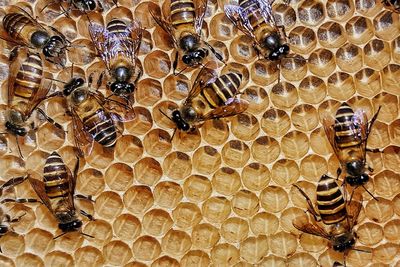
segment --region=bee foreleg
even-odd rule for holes
[[[88,218],[89,220],[94,221],[95,221],[94,217],[86,212],[82,210],[80,210],[80,214]]]
[[[320,221],[321,221],[320,215],[317,213],[313,205],[311,200],[308,196],[300,187],[295,184],[293,186],[297,188],[306,200],[307,203],[309,207],[308,207],[307,211],[311,214],[312,214],[314,218],[317,222]]]
[[[178,64],[178,60],[179,54],[178,49],[175,54],[175,58],[173,64],[173,73],[176,77],[178,74],[176,73],[176,69]]]
[[[0,204],[13,202],[16,203],[39,203],[43,204],[42,202],[36,199],[26,198],[20,198],[22,199],[18,198],[16,199],[15,199],[8,198],[1,200]]]
[[[63,128],[60,124],[56,122],[45,113],[41,108],[37,108],[37,109],[42,116],[44,116],[47,121],[52,124],[56,127],[65,132]]]
[[[91,195],[88,196],[77,194],[75,195],[74,196],[75,199],[80,199],[87,200],[91,202],[95,202],[95,200],[93,200]]]
[[[226,63],[223,58],[222,55],[217,52],[208,42],[204,41],[204,42],[210,50],[215,56],[217,59],[226,65]]]
[[[22,217],[26,215],[26,212],[24,212],[24,213],[12,219],[11,219],[9,215],[7,215],[9,219],[10,224],[11,223],[14,223],[19,222]]]
[[[374,149],[366,148],[366,151],[369,152],[375,153],[382,152],[380,149]]]
[[[284,36],[286,40],[287,43],[288,37],[285,30],[285,26],[283,25],[278,25],[280,26],[276,26],[276,27],[281,34],[281,36]]]
[[[342,172],[342,168],[341,170],[340,166],[337,170],[337,180],[338,180]]]
[[[10,188],[22,183],[23,182],[28,178],[28,175],[25,176],[17,177],[16,177],[9,180],[0,187],[1,192],[1,194],[3,189]]]

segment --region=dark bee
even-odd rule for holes
[[[9,214],[4,213],[3,209],[1,207],[0,210],[0,237],[8,233],[12,228],[11,224],[15,223],[20,221],[21,217],[22,217],[26,214],[23,214],[17,217],[12,219]]]
[[[208,57],[208,48],[215,55],[218,60],[223,61],[222,56],[216,52],[214,48],[205,41],[201,39],[201,34],[205,13],[207,6],[207,0],[171,0],[169,6],[168,13],[165,18],[162,16],[160,7],[154,3],[150,2],[148,6],[151,14],[154,19],[169,35],[173,39],[176,50],[175,59],[173,63],[173,70],[175,74],[178,62],[179,50],[182,51],[182,62],[190,67],[195,67],[201,64],[204,58]],[[202,47],[202,42],[209,48]]]
[[[129,25],[122,20],[118,19],[113,19],[108,23],[106,29],[95,24],[90,24],[89,29],[93,44],[94,44],[100,56],[104,62],[113,82],[109,82],[108,87],[114,95],[120,96],[129,101],[129,99],[135,89],[135,85],[142,75],[143,72],[142,67],[137,57],[143,33],[140,23],[134,20]],[[99,82],[101,85],[101,77]]]
[[[349,250],[358,250],[354,248],[356,240],[356,235],[353,228],[356,224],[362,205],[359,201],[346,202],[340,189],[335,179],[324,174],[318,182],[317,191],[317,209],[315,209],[310,199],[302,189],[296,185],[294,185],[301,193],[305,197],[308,204],[308,210],[313,216],[315,221],[309,222],[303,217],[299,217],[293,220],[293,226],[299,230],[306,233],[322,237],[328,239],[333,249],[336,251],[345,253],[345,258]],[[316,221],[322,221],[325,227],[320,226]]]
[[[253,44],[258,54],[260,54],[264,57],[272,61],[277,61],[288,55],[290,50],[288,45],[285,42],[286,36],[283,36],[282,31],[282,27],[278,27],[273,16],[271,2],[264,0],[239,0],[239,6],[231,5],[226,5],[224,8],[226,16],[231,20],[233,24],[247,36],[253,40]]]
[[[242,75],[234,72],[225,74],[218,77],[215,71],[204,66],[199,73],[190,91],[188,96],[179,110],[173,111],[171,120],[176,124],[177,129],[187,132],[194,129],[206,120],[215,119],[232,116],[244,112],[248,106],[248,102],[237,98],[237,94],[239,94],[239,88],[241,84]]]
[[[400,13],[400,1],[398,0],[382,0],[382,2],[385,6],[388,9],[394,12],[399,13]]]
[[[33,18],[24,9],[17,7],[22,13],[12,13],[6,14],[3,18],[3,27],[6,32],[11,38],[11,40],[2,33],[4,39],[21,46],[26,46],[35,49],[40,49],[43,54],[48,61],[62,67],[65,65],[66,59],[66,47],[68,46],[66,38],[54,28],[47,29]]]
[[[357,110],[355,113],[347,103],[343,103],[336,112],[335,118],[329,115],[325,116],[323,123],[324,128],[329,141],[331,144],[336,155],[340,162],[341,167],[338,170],[338,175],[339,177],[343,169],[345,173],[345,182],[352,186],[361,186],[365,188],[364,184],[368,182],[370,176],[366,173],[367,169],[372,173],[373,169],[367,165],[366,160],[366,151],[378,152],[380,150],[372,150],[367,148],[367,141],[373,125],[380,111],[380,106],[370,122],[368,122],[368,118],[363,110]]]
[[[65,164],[60,156],[57,152],[53,152],[47,159],[44,166],[44,173],[43,182],[28,175],[28,180],[36,193],[41,200],[58,221],[59,223],[58,228],[64,233],[75,231],[79,231],[82,225],[82,221],[78,219],[74,203],[74,194],[79,166],[79,158],[78,158],[73,175],[70,170]],[[92,216],[81,210],[81,214],[87,217],[91,220],[93,220]]]
[[[44,111],[37,107],[46,97],[50,87],[45,85],[45,75],[43,71],[43,66],[41,58],[38,53],[33,52],[25,47],[20,48],[16,47],[10,54],[10,68],[8,82],[8,108],[6,112],[5,127],[7,132],[15,136],[18,144],[18,137],[26,137],[36,128],[34,117],[32,114],[35,110],[39,111],[47,120],[58,128],[62,129],[62,126],[57,123],[46,115]]]

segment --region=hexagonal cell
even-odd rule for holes
[[[24,176],[25,172],[24,168],[25,164],[23,160],[19,157],[14,156],[10,155],[5,155],[7,156],[2,157],[2,159],[0,162],[0,172],[2,177],[5,178],[9,178],[19,176]]]
[[[296,234],[300,234],[301,232],[296,229],[293,225],[293,220],[298,217],[304,216],[304,210],[296,207],[289,207],[282,212],[280,216],[280,224],[282,229],[287,232]],[[319,245],[318,242],[314,245]]]
[[[226,143],[222,150],[222,157],[224,161],[228,166],[237,168],[239,167],[243,167],[247,162],[250,157],[250,152],[249,148],[244,142],[237,140],[230,140],[230,141]]]
[[[326,48],[338,48],[344,44],[347,40],[345,33],[345,31],[341,24],[334,22],[326,22],[319,27],[317,33],[318,40],[321,45]]]
[[[68,59],[75,64],[80,65],[86,65],[91,63],[95,60],[96,56],[96,52],[95,48],[93,44],[90,40],[86,39],[76,39],[78,40],[74,40],[71,44],[71,46],[67,51]]]
[[[398,254],[399,249],[400,249],[398,244],[392,243],[386,243],[378,246],[373,249],[372,253],[372,257],[378,261],[379,262],[388,264],[393,263],[393,262],[395,258]]]
[[[53,235],[49,232],[38,228],[35,228],[31,230],[31,231],[27,233],[25,237],[26,239],[25,243],[26,247],[30,249],[30,251],[37,255],[41,255],[45,254],[54,249],[55,243],[53,239]]]
[[[307,155],[306,157],[302,159],[300,166],[300,175],[309,181],[314,182],[318,182],[319,178],[328,171],[328,165],[326,160],[322,157],[318,155]]]
[[[292,107],[297,103],[298,99],[298,95],[297,90],[295,86],[289,83],[284,82],[282,83],[276,84],[272,89],[270,95],[271,102],[273,103],[276,108],[283,109],[287,109]]]
[[[135,98],[138,103],[145,106],[152,106],[162,98],[162,90],[161,83],[157,80],[149,78],[148,78],[140,80],[137,84],[137,87],[135,91]]]
[[[384,237],[390,241],[391,242],[397,242],[399,241],[399,237],[398,232],[399,234],[400,228],[399,230],[400,224],[399,225],[400,220],[398,219],[393,219],[395,220],[391,220],[385,224],[383,231],[384,231]]]
[[[143,145],[141,141],[138,137],[131,135],[124,135],[119,138],[116,143],[115,148],[115,158],[119,160],[124,162],[129,163],[135,162],[142,157],[143,151]]]
[[[400,66],[399,65],[389,64],[389,65],[385,67],[381,73],[382,77],[383,84],[386,92],[398,95],[400,91],[399,79],[398,74],[400,70]]]
[[[363,51],[364,60],[365,64],[371,68],[378,70],[382,70],[386,65],[390,63],[391,55],[391,51],[389,43],[378,39],[372,39],[371,41],[364,46]]]
[[[373,199],[369,200],[366,206],[365,211],[366,216],[371,220],[378,223],[385,222],[389,220],[393,215],[394,211],[392,202],[386,199],[377,196],[377,200]]]
[[[307,61],[302,57],[298,55],[293,56],[295,57],[287,57],[282,59],[280,65],[280,70],[282,75],[286,80],[293,81],[298,81],[302,79],[306,76],[307,72]]]
[[[156,50],[149,54],[145,57],[143,66],[145,71],[149,76],[153,78],[158,79],[165,77],[170,71],[171,66],[171,62],[169,56],[165,52],[158,50]]]
[[[210,33],[213,38],[219,40],[224,41],[228,40],[237,35],[238,31],[234,25],[231,22],[225,15],[224,13],[220,13],[213,17],[210,22]],[[211,27],[211,25],[219,25],[217,26]]]
[[[93,266],[102,266],[104,263],[104,259],[101,251],[94,247],[89,246],[85,246],[77,249],[74,254],[75,264],[82,266],[85,266],[85,264],[89,264]]]
[[[236,137],[241,140],[248,141],[252,140],[258,135],[260,128],[258,121],[256,117],[250,114],[246,113],[242,113],[232,117],[231,122],[231,130],[232,132],[235,136]]]
[[[165,181],[157,184],[154,189],[154,200],[159,206],[171,209],[176,207],[179,203],[183,197],[183,191],[179,184],[173,182]]]
[[[234,246],[228,243],[222,243],[215,246],[211,249],[211,258],[212,262],[216,265],[222,264],[226,264],[233,265],[239,261],[239,250]]]
[[[252,81],[257,84],[261,86],[269,85],[272,84],[278,80],[280,74],[280,70],[277,64],[276,63],[269,60],[263,59],[257,59],[251,66],[250,73]]]
[[[123,204],[121,199],[119,195],[116,193],[110,191],[108,192],[104,192],[99,195],[96,199],[95,206],[96,213],[100,216],[106,219],[108,219],[112,218],[116,215],[120,214],[123,208]]]
[[[200,209],[195,204],[187,202],[182,202],[173,210],[172,214],[174,221],[175,225],[183,229],[188,229],[193,227],[198,224],[201,220],[202,219],[202,215]]]
[[[384,164],[386,168],[395,172],[399,172],[399,167],[398,162],[400,155],[399,153],[400,149],[398,146],[390,146],[386,148],[385,148],[383,152],[384,154]]]
[[[380,73],[378,71],[368,68],[366,68],[361,70],[355,74],[355,87],[360,95],[367,97],[372,97],[374,96],[382,90]]]
[[[142,225],[138,218],[130,214],[121,214],[114,220],[113,225],[113,229],[116,235],[117,236],[122,239],[128,240],[132,239],[133,240],[137,237],[138,237],[141,232]],[[143,228],[144,226],[145,228],[146,224],[143,219]]]
[[[157,239],[153,237],[149,236],[141,236],[140,238],[136,239],[137,240],[133,243],[132,250],[134,258],[137,259],[147,261],[156,259],[160,254],[161,252],[161,246]]]
[[[247,100],[249,102],[249,106],[247,110],[247,112],[251,113],[252,114],[258,114],[264,111],[269,105],[269,100],[268,95],[264,88],[263,87],[255,86],[248,86],[243,92],[241,96],[241,99]]]
[[[201,202],[205,200],[211,195],[212,189],[211,183],[206,177],[198,175],[192,175],[186,179],[183,186],[183,191],[186,197],[187,198],[191,201],[196,202]]]
[[[113,233],[112,226],[107,222],[103,220],[97,219],[95,221],[91,221],[87,224],[83,230],[83,232],[92,236],[94,236],[94,238],[92,242],[96,245],[103,246],[107,244],[111,239],[113,237]]]
[[[311,29],[307,27],[299,26],[298,26],[291,31],[288,37],[289,37],[289,41],[290,49],[293,53],[298,54],[306,54],[312,52],[312,50],[316,48],[317,42],[317,38],[315,32]]]
[[[271,178],[271,174],[267,167],[265,165],[258,163],[250,163],[250,164],[244,167],[241,174],[241,179],[244,186],[248,189],[252,191],[259,191],[264,189],[269,183]]]
[[[233,169],[227,167],[223,167],[215,172],[212,178],[212,186],[215,191],[223,195],[224,195],[228,196],[233,194],[239,190],[241,184],[240,181],[240,177],[237,171]]]
[[[352,1],[346,0],[336,1],[328,0],[326,4],[326,11],[328,16],[332,19],[340,22],[343,21],[347,20],[352,17],[355,8],[354,6],[354,2]]]
[[[216,171],[219,167],[221,163],[221,156],[215,148],[208,146],[204,146],[194,151],[192,162],[193,162],[193,166],[199,173],[204,174],[210,174]]]
[[[114,158],[113,148],[101,146],[99,143],[95,142],[94,145],[93,149],[90,155],[86,157],[86,159],[87,163],[91,165],[93,167],[99,169],[103,169],[110,165]],[[68,128],[68,133],[71,133],[72,136],[73,131],[69,129]]]
[[[105,181],[103,175],[100,171],[94,169],[88,168],[78,174],[77,184],[76,187],[79,192],[85,195],[97,195],[104,191],[105,185]]]
[[[152,263],[152,266],[157,267],[165,266],[178,267],[180,266],[178,261],[175,259],[168,256],[163,256],[159,258]]]
[[[367,43],[374,35],[372,22],[367,17],[361,16],[355,16],[346,23],[346,31],[348,40],[353,43],[357,45],[361,45]]]
[[[125,164],[121,163],[116,163],[111,165],[107,168],[107,169],[105,173],[105,181],[110,188],[110,189],[118,191],[123,191],[131,185],[133,181],[133,172],[132,168]]]
[[[246,190],[240,190],[240,191],[236,193],[232,199],[232,210],[239,216],[247,218],[252,216],[258,212],[259,208],[259,201],[256,195],[250,191]]]
[[[124,207],[134,214],[142,214],[152,206],[153,206],[154,200],[153,195],[150,188],[146,186],[131,186],[125,193],[123,197]]]
[[[279,232],[269,237],[269,246],[272,253],[278,256],[285,257],[287,257],[295,252],[297,248],[297,241],[296,237],[292,234],[284,232]]]
[[[358,46],[348,43],[339,48],[336,53],[336,61],[338,66],[342,71],[346,72],[350,72],[350,73],[359,71],[363,66],[362,50]]]
[[[220,223],[227,219],[231,212],[231,205],[229,201],[229,200],[224,197],[211,197],[203,203],[202,208],[202,214],[204,218],[208,221],[212,223]]]
[[[172,141],[175,148],[178,150],[185,152],[193,151],[193,150],[197,149],[201,142],[201,137],[199,129],[196,128],[195,130],[187,132],[177,130],[176,135]]]
[[[306,266],[314,267],[319,266],[319,262],[311,255],[307,253],[297,253],[293,255],[287,260],[287,261],[288,266],[297,266],[300,264],[306,264]]]
[[[398,98],[394,95],[383,92],[383,93],[376,95],[373,100],[374,106],[375,106],[375,110],[377,110],[377,108],[381,107],[381,109],[379,113],[379,120],[387,123],[391,123],[392,121],[396,119],[399,113],[399,103]],[[373,116],[369,117],[370,118]]]
[[[171,149],[172,147],[171,141],[171,137],[168,132],[165,131],[161,129],[154,129],[149,132],[148,132],[144,138],[143,143],[146,152],[152,156],[159,157],[165,156]]]
[[[180,180],[190,175],[192,168],[191,158],[186,154],[178,151],[171,153],[165,157],[163,164],[163,169],[165,173],[165,175],[175,180]]]
[[[314,50],[312,54],[309,57],[307,61],[309,70],[314,74],[321,77],[325,77],[329,75],[334,71],[336,67],[335,58],[332,52],[329,50],[323,48],[319,48],[321,49]]]
[[[319,123],[319,121],[317,111],[312,105],[302,104],[304,105],[299,105],[293,108],[291,116],[290,116],[292,120],[292,124],[299,130],[305,132],[310,131],[316,128]]]
[[[282,151],[285,155],[287,157],[291,159],[299,159],[303,157],[308,151],[310,146],[308,136],[302,132],[296,131],[292,131],[287,134],[282,138],[281,143],[281,147]]]
[[[213,146],[222,145],[228,139],[229,133],[229,128],[225,120],[209,120],[205,122],[201,128],[201,134],[205,141],[209,144]]]
[[[264,132],[268,135],[274,137],[280,137],[287,133],[291,126],[291,122],[290,118],[286,112],[282,110],[276,109],[269,109],[264,113],[262,118],[261,121],[261,127]]]
[[[254,60],[256,56],[256,52],[252,45],[253,40],[249,37],[245,35],[240,35],[233,40],[230,45],[229,53],[233,58],[234,61],[241,63],[246,64]]]
[[[376,36],[381,39],[386,41],[390,41],[397,37],[398,36],[400,32],[399,25],[399,18],[396,13],[386,10],[387,11],[383,11],[376,16],[373,21],[375,33]]]
[[[266,210],[269,211],[274,212],[278,212],[282,210],[287,206],[288,202],[288,196],[285,190],[284,191],[281,187],[273,186],[268,186],[268,187],[264,189],[261,193],[259,198],[261,206]]]
[[[379,242],[383,239],[383,230],[381,226],[376,224],[367,222],[358,227],[357,231],[358,241],[363,244],[367,246],[373,246]]]
[[[135,164],[134,171],[135,175],[135,179],[141,184],[149,185],[149,186],[153,185],[157,182],[159,181],[163,174],[163,172],[160,163],[154,159],[149,157],[145,157],[147,158],[143,158]]]
[[[271,163],[277,159],[280,154],[280,150],[281,150],[279,143],[276,139],[266,136],[262,136],[255,140],[252,145],[251,150],[252,155],[258,162],[266,164]]]
[[[272,178],[275,183],[283,187],[289,186],[290,185],[295,182],[299,178],[300,174],[299,168],[295,161],[286,159],[282,159],[275,162],[272,168]]]
[[[220,235],[218,229],[212,225],[207,223],[202,223],[204,224],[199,224],[194,227],[192,231],[192,240],[193,248],[197,248],[206,249],[211,248],[219,241],[220,237]]]
[[[308,76],[302,80],[299,86],[299,88],[298,93],[301,99],[307,103],[311,104],[315,104],[319,103],[325,98],[327,89],[325,88],[327,87],[324,81],[321,79],[315,76]]]
[[[143,218],[142,222],[143,226],[143,229],[149,234],[153,236],[162,236],[166,233],[172,228],[173,222],[172,218],[171,217],[168,212],[165,211],[160,209],[153,209],[146,213]],[[140,226],[140,221],[139,224]]]
[[[181,266],[209,266],[210,264],[210,259],[207,253],[203,251],[199,250],[191,250],[183,256],[180,262]]]
[[[259,262],[263,257],[267,255],[268,251],[268,240],[266,236],[260,236],[256,237],[249,237],[241,243],[240,248],[240,254],[243,259],[248,263],[254,264]]]
[[[308,251],[309,252],[319,252],[325,250],[329,244],[329,241],[326,239],[312,235],[306,234],[302,234],[300,237],[300,244],[304,250]]]
[[[164,90],[165,94],[169,99],[176,100],[182,100],[188,96],[188,92],[190,91],[191,87],[190,81],[189,80],[185,75],[181,74],[180,74],[176,76],[174,75],[170,75],[164,80],[163,85]]]
[[[247,221],[243,219],[235,217],[231,217],[224,221],[221,225],[221,236],[226,240],[231,243],[235,243],[243,241],[247,236],[248,235],[249,227]]]
[[[185,232],[176,230],[170,230],[162,239],[162,244],[161,242],[162,250],[165,252],[171,255],[178,256],[178,255],[182,255],[188,251],[192,245],[191,242],[190,236]]]
[[[44,257],[44,261],[46,262],[46,266],[60,266],[58,265],[72,266],[74,265],[74,261],[71,255],[61,251],[53,251],[49,253]]]
[[[372,0],[355,0],[356,10],[365,16],[372,17],[382,10],[382,7],[376,1]]]
[[[34,266],[43,267],[45,266],[43,261],[39,256],[29,253],[24,253],[20,255],[15,259],[16,266]]]
[[[308,26],[315,26],[319,24],[324,20],[325,16],[324,11],[324,7],[322,3],[314,0],[310,1],[306,1],[301,4],[298,8],[298,12],[299,20],[304,24]]]

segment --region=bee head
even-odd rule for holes
[[[185,131],[189,131],[190,127],[190,125],[183,119],[179,110],[176,110],[172,112],[172,120],[176,125],[179,130]]]
[[[56,57],[60,55],[65,46],[62,38],[58,36],[52,36],[43,48],[43,54],[47,57]]]
[[[75,220],[67,223],[61,223],[58,225],[59,229],[63,231],[63,232],[67,232],[78,231],[81,227],[82,226],[82,222],[79,220]]]
[[[50,38],[47,32],[38,30],[40,31],[35,31],[31,36],[31,43],[37,48],[45,47],[46,43],[48,42]]]
[[[363,161],[359,160],[355,161],[347,162],[346,165],[346,170],[350,177],[351,176],[360,176],[363,174],[364,170],[365,164]]]
[[[183,55],[182,60],[186,65],[193,66],[200,64],[203,59],[208,55],[208,50],[204,49],[200,49],[193,51],[185,55]]]
[[[24,119],[21,113],[17,111],[13,110],[10,110],[8,116],[7,120],[5,124],[5,129],[6,127],[7,131],[14,135],[19,136],[25,136],[27,133],[27,129],[23,126],[24,124]]]
[[[69,96],[75,89],[83,85],[86,82],[81,78],[72,78],[64,87],[63,93],[65,96]]]
[[[351,186],[363,185],[363,184],[367,183],[369,179],[369,175],[365,173],[362,174],[358,176],[346,176],[345,179],[347,183]]]
[[[114,94],[119,95],[127,95],[133,92],[135,88],[134,84],[131,83],[121,82],[116,81],[111,84],[110,89]]]
[[[283,56],[287,55],[288,54],[290,50],[288,45],[286,44],[280,46],[276,49],[271,51],[268,57],[269,60],[273,61],[278,60]]]
[[[355,243],[355,239],[353,235],[351,234],[345,234],[347,235],[339,236],[335,241],[334,239],[333,249],[336,251],[343,252],[353,247]]]
[[[96,9],[96,2],[93,0],[85,0],[83,5],[84,5],[84,10],[88,10],[92,11]]]

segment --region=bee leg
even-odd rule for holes
[[[204,41],[204,42],[210,50],[215,56],[217,59],[226,65],[226,63],[223,58],[222,55],[217,52],[208,42]]]
[[[366,191],[374,200],[379,201],[367,188],[363,185],[362,186]]]
[[[9,215],[7,215],[10,220],[9,221],[10,223],[14,223],[19,222],[22,217],[26,215],[26,212],[24,212],[24,213],[12,219],[11,219]]]
[[[56,122],[45,113],[41,108],[37,108],[37,109],[41,115],[43,115],[47,121],[55,126],[55,127],[60,129],[61,130],[65,132],[63,128],[60,124]]]
[[[378,153],[378,152],[382,153],[383,152],[379,149],[372,149],[366,148],[366,151],[374,153]]]
[[[42,202],[36,199],[26,198],[23,199],[19,198],[15,199],[9,198],[7,198],[2,200],[1,199],[0,204],[13,202],[14,203],[39,203],[43,204]]]
[[[95,200],[93,200],[91,195],[88,196],[77,194],[73,196],[75,197],[73,198],[77,199],[81,199],[89,201],[95,203]]]
[[[0,187],[1,192],[2,194],[2,190],[13,187],[17,185],[22,183],[23,182],[28,178],[28,175],[25,176],[17,177],[16,177],[9,180]]]
[[[178,74],[176,72],[177,67],[178,63],[178,58],[179,54],[178,51],[177,52],[176,50],[175,57],[173,64],[173,73],[176,77]]]
[[[314,218],[317,222],[321,221],[320,215],[317,213],[313,205],[311,200],[308,196],[300,187],[295,184],[293,186],[297,188],[306,200],[306,201],[308,205],[309,206],[307,210]]]
[[[286,40],[286,42],[288,41],[288,37],[285,30],[285,26],[283,25],[278,25],[280,26],[276,26],[276,27],[281,34],[281,36],[284,36]],[[289,0],[288,0],[289,2],[291,1]]]
[[[342,172],[342,168],[341,170],[340,166],[337,170],[337,180],[338,180]]]
[[[89,220],[94,221],[95,221],[94,217],[86,212],[82,210],[80,210],[80,214],[88,218]]]
[[[374,169],[372,167],[368,166],[367,167],[369,172],[373,173],[374,171]]]

